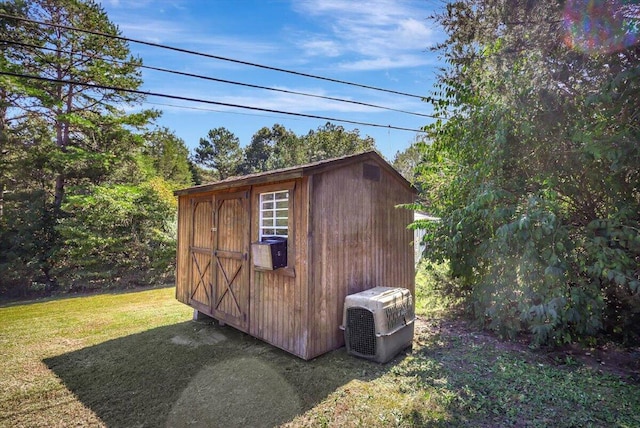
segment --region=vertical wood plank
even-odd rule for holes
[[[321,330],[312,332],[313,341],[310,354],[314,356],[343,345],[344,339],[339,327],[342,322],[342,310],[346,295],[379,285],[405,287],[414,291],[413,279],[413,264],[409,265],[407,261],[411,250],[406,237],[411,234],[406,228],[412,215],[411,211],[394,208],[397,204],[413,202],[413,193],[383,168],[380,168],[380,180],[371,180],[363,177],[363,163],[357,163],[313,176],[314,188],[310,203],[311,228],[313,239],[310,251],[313,255],[310,279],[316,311],[309,325]]]
[[[412,211],[394,208],[396,204],[412,202],[413,193],[384,167],[380,167],[380,180],[373,180],[363,177],[363,162],[376,164],[377,160],[369,158],[352,164],[341,163],[338,167],[314,170],[313,175],[296,180],[291,203],[290,244],[294,250],[290,264],[296,275],[288,276],[273,272],[256,271],[250,262],[247,271],[248,287],[242,296],[248,300],[248,333],[304,358],[308,359],[343,345],[343,336],[339,327],[342,322],[342,311],[345,296],[377,285],[402,286],[415,292],[413,254],[411,246],[412,234],[406,227],[412,220]],[[258,240],[258,200],[260,192],[290,186],[294,182],[290,180],[285,182],[252,186],[248,204],[241,209],[250,213],[247,242],[242,243],[228,231],[242,227],[238,216],[230,215],[228,228],[220,228],[217,238],[237,246],[245,245],[249,252],[249,243]],[[198,195],[192,194],[179,197],[178,231],[179,235],[176,276],[176,297],[181,301],[186,299],[189,272],[188,241],[183,238],[194,232],[184,202]],[[229,301],[223,301],[224,309],[234,315],[238,311]],[[236,260],[224,260],[225,270],[233,270]],[[237,188],[215,192],[220,193],[237,191]]]

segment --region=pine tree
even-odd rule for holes
[[[131,132],[146,125],[156,112],[127,113],[122,106],[138,104],[143,98],[125,90],[138,88],[142,83],[139,67],[142,60],[132,57],[126,41],[65,28],[70,27],[116,36],[121,33],[95,1],[65,0],[34,0],[27,2],[15,0],[1,3],[0,11],[32,20],[28,21],[6,17],[0,18],[0,35],[8,42],[1,57],[0,72],[20,74],[21,78],[2,74],[1,81],[4,90],[1,99],[8,108],[3,110],[3,142],[3,158],[8,160],[7,171],[13,171],[11,177],[1,177],[5,190],[13,195],[12,209],[18,214],[26,199],[39,201],[28,225],[13,224],[2,229],[3,236],[16,236],[17,241],[8,244],[10,253],[23,264],[40,268],[48,287],[56,285],[51,273],[56,253],[62,244],[56,230],[59,220],[74,214],[62,210],[69,190],[105,181],[114,170],[121,167],[143,141]],[[44,247],[35,252],[25,242],[29,228],[41,231],[47,239],[39,239],[36,244]],[[124,90],[101,89],[91,85],[102,85],[120,88]],[[4,200],[4,215],[8,216],[8,201]]]

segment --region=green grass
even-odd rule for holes
[[[441,326],[447,333],[430,335],[419,350],[392,369],[390,373],[398,384],[415,396],[428,395],[445,411],[448,423],[453,425],[488,426],[604,426],[640,426],[640,395],[637,385],[627,383],[616,377],[599,373],[586,367],[567,368],[549,365],[544,358],[521,350],[506,350],[485,335],[461,331],[457,328],[447,331],[449,326]],[[418,409],[407,417],[412,422],[430,420]]]
[[[447,291],[453,287],[452,281],[447,274],[448,269],[446,264],[434,264],[425,262],[421,262],[417,268],[416,279],[416,287],[415,306],[416,314],[423,317],[431,319],[438,318],[450,318],[454,315],[459,313],[459,308],[462,300],[449,297]]]
[[[575,363],[558,367],[540,353],[499,341],[459,320],[446,319],[453,302],[440,301],[432,289],[437,277],[432,273],[419,275],[416,305],[422,318],[417,325],[413,349],[384,365],[353,358],[340,349],[308,363],[231,328],[191,321],[191,310],[174,299],[174,289],[168,288],[121,294],[109,294],[0,306],[0,426],[266,426],[403,426],[481,426],[640,427],[640,389],[637,384]]]
[[[366,382],[354,381],[340,388],[312,409],[292,422],[291,426],[382,426],[419,427],[423,426],[516,427],[640,427],[640,388],[636,383],[578,364],[556,365],[542,353],[534,352],[523,346],[501,341],[490,335],[476,330],[468,323],[454,316],[459,313],[460,301],[442,298],[439,291],[449,286],[444,266],[436,265],[419,271],[416,280],[416,312],[420,315],[412,352],[390,366],[389,370]]]
[[[36,426],[74,424],[85,425],[95,425],[101,423],[94,413],[83,405],[64,384],[62,380],[48,367],[46,361],[103,343],[134,335],[164,326],[170,326],[190,318],[191,311],[186,306],[178,304],[173,297],[174,289],[165,288],[133,293],[107,294],[61,299],[50,299],[45,301],[11,305],[0,309],[0,426]]]

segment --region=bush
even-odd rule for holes
[[[69,196],[63,209],[70,214],[60,222],[58,229],[64,243],[60,256],[61,261],[57,271],[59,282],[67,289],[73,290],[117,285],[126,286],[148,285],[166,281],[171,275],[175,267],[176,232],[175,219],[175,202],[167,184],[159,177],[140,186],[120,185],[95,186]]]

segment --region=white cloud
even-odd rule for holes
[[[360,105],[342,103],[334,101],[316,98],[303,97],[290,94],[285,94],[281,93],[268,96],[242,95],[232,95],[204,96],[200,93],[194,93],[190,95],[181,92],[181,96],[205,99],[221,103],[242,106],[246,106],[276,111],[285,111],[312,114],[318,114],[318,112],[372,112],[380,110]],[[213,109],[221,111],[235,110],[234,107],[205,103],[189,103],[189,105],[207,109]],[[170,99],[168,102],[172,104],[178,104]]]
[[[259,41],[221,35],[208,35],[204,32],[198,30],[197,26],[181,23],[174,20],[148,19],[137,21],[128,19],[119,21],[118,25],[123,35],[130,38],[152,43],[161,44],[177,47],[185,47],[190,50],[199,51],[205,53],[214,53],[221,56],[229,56],[235,58],[250,58],[255,56],[256,52],[267,54],[279,50],[279,46],[269,41],[263,40]],[[150,48],[145,53],[144,58],[151,58],[156,55],[166,56],[169,51],[163,51],[156,48]]]
[[[352,55],[359,59],[342,64],[343,68],[357,70],[410,67],[423,65],[429,63],[427,56],[422,54],[433,43],[437,35],[427,18],[430,13],[424,6],[424,2],[393,0],[373,0],[361,2],[347,2],[340,0],[297,0],[293,2],[293,9],[305,17],[324,23],[324,34],[307,33],[299,35],[298,46],[309,56],[323,55],[332,57]],[[331,49],[318,49],[319,46],[331,47]],[[320,46],[318,40],[323,41]]]
[[[382,70],[417,67],[432,63],[429,59],[423,56],[415,55],[399,55],[401,56],[389,57],[378,56],[364,59],[342,62],[337,65],[340,69],[353,71]]]
[[[328,40],[312,39],[310,40],[303,41],[299,44],[301,44],[308,55],[321,56],[332,57],[336,57],[341,55],[343,50],[334,40]]]
[[[167,40],[173,40],[176,38],[181,38],[185,36],[185,29],[180,26],[170,21],[148,19],[143,21],[120,21],[118,25],[123,34],[128,37],[154,43],[161,43]]]
[[[337,113],[387,113],[388,111],[373,107],[360,104],[346,103],[323,98],[302,96],[289,93],[260,91],[247,89],[227,91],[205,90],[200,87],[186,85],[174,86],[167,86],[162,85],[147,89],[152,92],[176,95],[187,98],[208,100],[216,102],[241,106],[248,106],[272,110],[304,113],[308,114],[333,115]],[[342,94],[333,94],[320,87],[297,87],[277,86],[277,88],[295,92],[353,100],[364,102],[374,105],[386,106],[413,111],[420,111],[424,109],[424,103],[408,99],[399,101],[391,96],[382,95],[363,99],[361,94],[354,94],[355,98]],[[149,97],[149,101],[167,104],[175,106],[185,104],[189,106],[209,110],[223,111],[236,110],[235,107],[218,105],[211,103],[200,103],[193,101],[183,101],[165,98]],[[173,108],[165,105],[162,109],[169,111]]]

